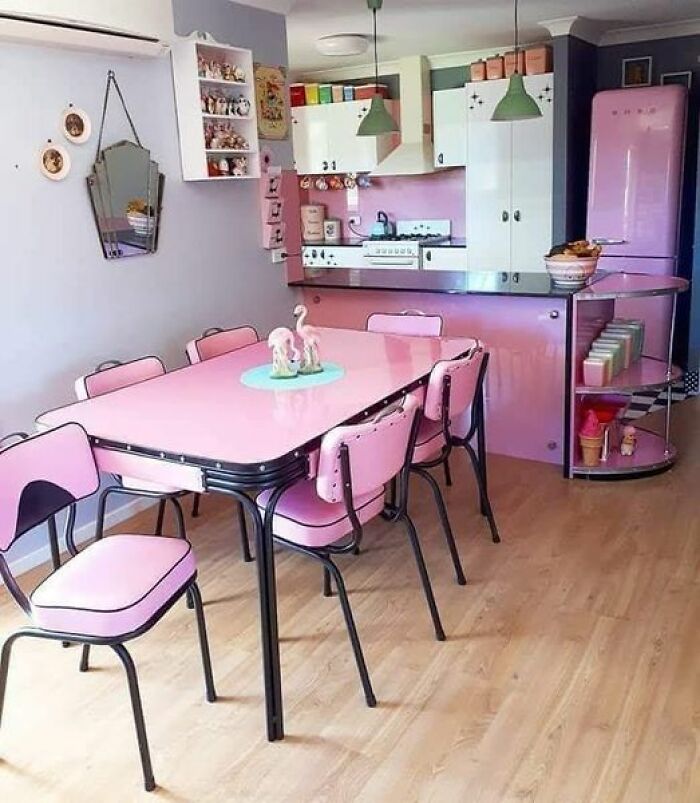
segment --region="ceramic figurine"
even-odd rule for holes
[[[204,114],[208,112],[207,100],[208,100],[206,95],[202,94],[201,97],[201,110]]]
[[[268,347],[272,349],[272,367],[271,378],[277,379],[294,378],[298,373],[292,363],[298,361],[301,355],[295,345],[294,335],[291,330],[285,327],[281,327],[272,331],[268,338]]]
[[[230,64],[224,63],[222,70],[222,74],[223,80],[230,81],[234,81],[234,68]]]
[[[323,372],[323,367],[320,360],[319,348],[320,344],[320,330],[305,323],[308,315],[308,310],[306,306],[298,304],[293,313],[297,317],[296,330],[297,335],[301,338],[303,345],[302,361],[299,370],[299,374],[314,374]]]
[[[217,104],[217,99],[212,95],[210,94],[206,96],[207,112],[209,114],[216,114]]]
[[[212,78],[213,76],[212,65],[213,64],[207,61],[204,61],[204,77],[207,78]]]
[[[230,171],[229,161],[225,158],[221,158],[218,163],[218,167],[220,175],[228,175]]]
[[[227,114],[228,107],[228,103],[226,98],[222,95],[216,98],[216,114],[223,115]]]
[[[247,175],[247,157],[236,157],[231,160],[232,164],[231,169],[231,175],[239,177]]]
[[[233,69],[233,80],[240,83],[244,83],[246,80],[246,75],[244,70],[239,66],[235,66]]]
[[[207,69],[207,65],[205,61],[202,56],[198,56],[197,62],[198,64],[198,77],[202,78],[206,78]]]
[[[635,427],[631,426],[625,426],[623,429],[623,436],[620,447],[620,452],[622,456],[629,457],[633,456],[636,450],[637,442],[637,436]]]
[[[211,67],[211,78],[215,80],[222,80],[222,68],[220,63],[216,62],[212,62]]]
[[[243,117],[247,117],[250,113],[251,107],[250,101],[246,98],[240,94],[235,102],[235,113],[239,116]]]

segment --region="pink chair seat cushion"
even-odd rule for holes
[[[339,540],[350,533],[352,528],[344,502],[330,503],[321,499],[316,492],[316,483],[312,480],[303,480],[286,491],[276,506],[273,523],[273,534],[294,543],[315,548],[326,546]],[[359,521],[363,524],[382,512],[384,505],[384,487],[355,498],[355,507]],[[257,497],[258,507],[264,512],[273,491],[265,491]]]
[[[420,424],[412,461],[414,463],[426,462],[438,456],[445,444],[445,441],[441,422],[428,419],[422,418]]]
[[[31,596],[33,623],[43,629],[79,635],[112,638],[125,636],[137,630],[192,581],[196,574],[196,564],[191,545],[185,540],[159,536],[117,535],[95,542],[52,574],[34,590]]]
[[[130,477],[121,476],[122,485],[125,489],[137,491],[145,491],[162,494],[173,494],[180,493],[182,489],[175,487]]]

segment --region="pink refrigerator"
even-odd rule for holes
[[[587,239],[598,241],[603,247],[600,269],[635,272],[659,275],[672,275],[676,273],[687,98],[687,90],[679,85],[598,92],[593,101],[587,228]],[[645,355],[661,358],[667,358],[671,303],[663,298],[619,302],[617,315],[628,318],[643,317],[647,323]]]

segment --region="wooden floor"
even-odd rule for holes
[[[313,562],[288,552],[277,556],[287,740],[273,745],[265,742],[254,570],[241,562],[228,501],[205,498],[202,518],[188,523],[198,555],[220,701],[205,704],[192,614],[180,603],[152,633],[134,643],[158,788],[150,797],[143,791],[124,676],[109,649],[94,650],[94,671],[78,674],[78,650],[21,640],[15,649],[0,743],[0,800],[14,803],[153,800],[176,801],[464,801],[470,803],[513,801],[665,803],[700,801],[699,733],[700,725],[700,515],[700,399],[679,405],[674,430],[683,460],[671,474],[630,483],[602,484],[564,481],[553,468],[504,458],[492,458],[492,498],[504,539],[500,547],[490,543],[484,521],[477,515],[473,484],[463,464],[448,500],[469,578],[468,587],[456,586],[428,497],[417,486],[413,504],[449,641],[435,643],[409,548],[402,531],[383,522],[369,526],[364,555],[341,559],[379,704],[374,711],[365,707],[337,601],[321,597],[321,572]],[[0,590],[0,630],[10,630],[22,620]],[[152,522],[144,515],[130,523],[134,532]]]

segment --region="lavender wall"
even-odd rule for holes
[[[4,346],[0,352],[0,432],[32,428],[35,415],[44,410],[73,400],[73,379],[107,358],[130,359],[147,353],[161,355],[170,369],[184,363],[184,343],[209,326],[252,323],[263,333],[287,318],[294,296],[285,285],[281,266],[271,266],[268,253],[261,251],[257,182],[186,184],[181,181],[172,76],[169,58],[141,60],[3,43],[0,49],[0,96],[4,110],[11,110],[0,130],[0,229],[3,246],[3,305],[0,323]],[[70,177],[56,184],[39,175],[36,152],[47,138],[61,139],[58,128],[61,110],[70,102],[84,108],[98,126],[106,76],[114,68],[142,141],[152,152],[167,177],[159,251],[156,255],[107,263],[102,256],[84,183],[95,155],[96,136],[84,146],[67,145],[73,164]],[[175,2],[176,28],[180,31],[211,30],[221,41],[252,48],[257,59],[276,64],[287,64],[284,17],[223,0]],[[117,103],[111,107],[105,140],[108,144],[130,134]],[[275,145],[279,158],[291,166],[290,144]],[[25,543],[25,551],[38,542]]]

